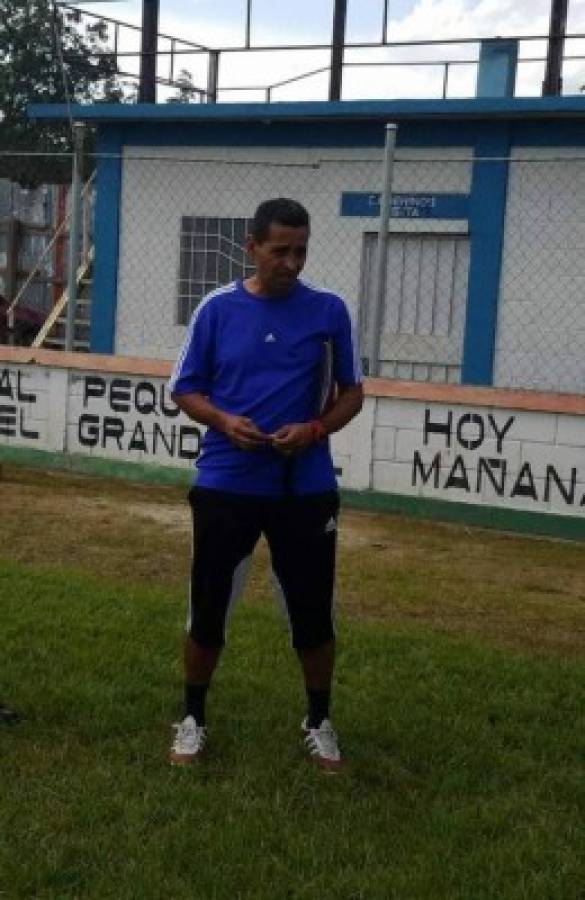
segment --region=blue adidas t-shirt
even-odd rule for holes
[[[361,371],[357,345],[347,307],[341,297],[297,281],[289,294],[281,298],[263,298],[248,292],[240,280],[207,295],[195,310],[169,386],[174,394],[203,393],[218,410],[248,417],[263,431],[270,434],[285,424],[306,422],[315,418],[319,410],[325,342],[330,342],[333,380],[344,387],[361,382]],[[248,452],[239,449],[223,434],[211,428],[205,434],[197,464],[197,485],[250,495],[279,496],[285,492],[285,468],[288,464],[288,489],[297,494],[309,494],[336,489],[336,482],[328,442],[313,446],[297,456],[287,459],[270,447]]]

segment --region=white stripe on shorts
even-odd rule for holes
[[[239,561],[233,573],[232,580],[232,587],[227,607],[224,628],[224,638],[225,640],[228,625],[236,605],[243,594],[252,558],[251,554]]]

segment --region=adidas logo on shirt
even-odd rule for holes
[[[325,526],[325,534],[328,534],[336,531],[336,523],[335,518],[331,517]]]
[[[277,339],[273,333],[268,333],[265,338],[264,341],[266,343],[271,343],[276,342]]]

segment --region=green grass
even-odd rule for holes
[[[452,637],[421,626],[342,620],[334,716],[348,763],[344,775],[329,779],[313,770],[302,752],[298,728],[304,710],[300,678],[278,615],[263,603],[244,606],[234,619],[227,651],[210,696],[211,741],[207,760],[198,767],[180,771],[166,765],[171,721],[179,715],[182,680],[176,645],[184,615],[183,591],[159,586],[126,586],[65,566],[61,570],[5,561],[0,566],[3,629],[1,695],[26,713],[21,724],[0,730],[0,890],[7,898],[259,898],[443,900],[582,900],[585,896],[584,822],[585,818],[585,662],[490,647],[477,639]]]

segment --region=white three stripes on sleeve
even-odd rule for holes
[[[214,291],[204,297],[195,310],[192,315],[187,334],[183,343],[180,353],[169,380],[168,386],[171,393],[175,390],[176,385],[183,373],[183,369],[191,344],[195,328],[199,317],[203,309],[211,299],[219,295],[233,291],[235,288],[235,281]]]

